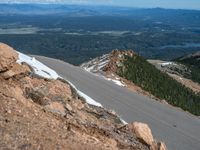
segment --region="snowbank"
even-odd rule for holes
[[[166,62],[162,63],[159,63],[160,65],[164,67],[170,65],[176,65],[176,63],[172,62]]]
[[[92,73],[101,72],[103,67],[104,67],[108,64],[110,60],[109,61],[110,54],[106,54],[102,56],[91,60],[89,62],[83,63],[80,67],[86,70],[87,71]]]
[[[17,60],[17,63],[21,64],[22,63],[27,63],[33,70],[36,75],[49,79],[57,79],[59,77],[57,73],[56,72],[45,65],[38,61],[33,57],[28,56],[22,53],[18,52],[19,56],[19,60]]]
[[[103,72],[103,68],[110,62],[110,54],[106,54],[102,56],[94,59],[88,62],[84,63],[80,66],[82,68],[88,72],[95,74],[93,75],[101,76],[106,80],[111,81],[117,85],[121,86],[122,87],[123,87],[127,86],[120,81],[120,78],[115,77],[115,79],[105,77],[102,73]]]
[[[17,52],[19,55],[19,60],[18,58],[17,63],[21,64],[23,63],[27,63],[33,70],[35,74],[44,78],[50,79],[54,79],[63,78],[59,76],[56,72],[45,65],[37,60],[33,57],[31,57],[19,52]],[[81,91],[76,88],[74,84],[73,84],[69,81],[67,81],[76,91],[78,95],[84,98],[88,104],[99,107],[103,107],[102,104],[99,103]],[[107,78],[107,80],[112,81],[118,85],[123,86],[125,85],[120,82],[120,81]],[[127,124],[123,119],[121,119],[122,123]]]
[[[99,103],[84,93],[76,88],[75,85],[68,81],[67,81],[76,91],[78,95],[84,98],[88,104],[99,107],[103,107],[102,104]]]
[[[19,60],[18,58],[17,63],[21,64],[22,63],[27,63],[33,70],[35,74],[44,78],[51,79],[58,79],[59,77],[61,78],[56,72],[45,65],[37,60],[33,57],[28,56],[22,53],[18,52],[19,56]],[[90,104],[98,107],[102,107],[102,105],[91,98],[82,92],[77,89],[71,82],[67,81],[68,82],[70,83],[73,88],[77,91],[78,95],[84,98],[88,104]]]
[[[120,118],[121,121],[124,125],[129,124],[127,122]]]
[[[125,87],[125,86],[121,81],[112,79],[110,78],[105,78],[106,80],[111,81],[120,86]]]

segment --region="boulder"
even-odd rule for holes
[[[51,104],[45,106],[46,110],[51,111],[49,112],[55,113],[60,115],[65,116],[66,112],[65,110],[67,110],[65,108],[61,103],[57,102],[54,102],[50,103]]]
[[[128,128],[135,134],[138,139],[139,139],[144,143],[150,146],[152,146],[154,141],[154,140],[151,130],[147,124],[142,123],[138,122],[136,122],[128,124]]]
[[[37,86],[39,87],[35,87],[31,88],[32,87],[26,87],[25,90],[26,96],[27,98],[31,98],[33,101],[34,102],[40,105],[44,106],[50,103],[51,101],[52,100],[47,97],[49,93],[49,89],[45,86]]]
[[[150,147],[151,150],[167,150],[167,148],[165,144],[166,143],[160,142],[156,142],[158,141],[154,140],[151,130],[147,124],[142,123],[138,122],[133,122],[135,123],[131,123],[125,126],[131,131],[132,131],[139,140]]]
[[[65,105],[65,106],[68,111],[72,111],[73,110],[71,106],[68,104]]]
[[[17,60],[18,58],[18,54],[14,49],[7,45],[2,43],[0,43],[0,72],[4,72],[10,69]]]
[[[166,143],[161,142],[159,143],[158,144],[158,150],[167,150],[167,148],[165,144]]]

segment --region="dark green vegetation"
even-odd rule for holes
[[[164,99],[169,103],[173,105],[181,108],[184,110],[186,110],[195,115],[200,115],[200,95],[196,94],[192,91],[176,81],[167,75],[167,74],[163,73],[157,69],[156,68],[141,57],[137,55],[136,55],[132,57],[129,57],[127,55],[123,63],[123,67],[118,70],[121,70],[117,73],[121,76],[133,82],[144,89],[144,90],[148,91],[155,96],[161,99]]]
[[[200,51],[186,56],[181,57],[175,60],[176,61],[183,64],[187,66],[191,72],[189,73],[191,74],[185,74],[184,77],[188,78],[194,81],[194,82],[198,82],[200,85]]]
[[[199,83],[200,85],[200,69],[192,66],[190,67],[191,73],[191,79],[194,81]]]
[[[200,43],[200,16],[200,11],[186,10],[151,9],[141,9],[106,7],[74,6],[50,5],[0,5],[0,41],[8,44],[20,51],[29,54],[43,55],[46,56],[61,59],[76,65],[87,61],[91,58],[93,58],[109,52],[114,49],[132,49],[134,50],[146,58],[170,60],[179,57],[185,54],[199,50],[200,46],[196,44]],[[22,32],[22,28],[32,32]],[[190,46],[186,46],[184,45],[190,42]]]

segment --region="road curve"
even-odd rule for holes
[[[115,110],[125,121],[130,122],[137,121],[147,123],[151,127],[154,137],[165,142],[169,150],[200,150],[200,119],[181,110],[165,104],[156,101],[128,90],[102,78],[94,75],[78,67],[76,67],[62,61],[54,59],[41,56],[35,56],[38,60],[45,64],[56,71],[60,75],[71,82],[80,90],[95,100],[101,103],[105,107],[109,109]]]

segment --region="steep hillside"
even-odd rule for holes
[[[140,93],[156,98],[160,100],[164,100],[171,105],[179,107],[195,115],[200,115],[200,95],[191,90],[190,88],[179,82],[178,82],[163,71],[161,71],[153,65],[135,53],[130,51],[114,51],[110,54],[104,56],[109,56],[106,62],[102,60],[105,60],[100,58],[101,64],[105,64],[98,69],[99,64],[98,61],[92,60],[89,64],[93,61],[93,65],[89,65],[92,68],[97,68],[95,69],[89,69],[88,71],[99,73],[107,77],[110,76],[121,81],[125,82],[127,87],[133,86],[130,82],[134,83],[134,89]],[[88,64],[84,64],[81,66],[87,70]],[[173,63],[168,62],[167,65],[173,65]],[[184,71],[184,65],[182,69]]]
[[[188,55],[181,57],[175,60],[176,61],[187,66],[190,70],[190,74],[188,75],[189,74],[184,75],[184,77],[188,78],[194,81],[199,83],[200,85],[200,51],[198,52]]]
[[[177,60],[186,64],[188,64],[194,66],[198,68],[200,68],[200,51],[196,52],[192,54],[187,55],[179,58]]]
[[[194,77],[198,78],[198,75],[193,74],[192,67],[186,65],[176,61],[166,62],[168,61],[154,60],[148,60],[148,62],[152,64],[158,69],[163,72],[167,74],[174,79],[182,84],[196,93],[200,93],[200,84],[192,79],[192,73]]]
[[[200,95],[194,93],[191,89],[187,88],[169,76],[167,74],[163,73],[157,69],[156,68],[141,57],[137,55],[136,55],[132,57],[127,56],[123,62],[123,65],[118,72],[119,75],[129,80],[133,81],[133,82],[141,87],[145,90],[148,91],[157,97],[165,100],[169,103],[173,105],[181,108],[190,112],[195,115],[200,115]]]
[[[144,150],[161,150],[165,149],[164,143],[157,142],[154,140],[150,130],[147,125],[137,122],[124,125],[121,120],[114,112],[106,110],[103,108],[88,104],[85,99],[80,96],[75,89],[62,79],[54,79],[55,72],[44,66],[33,58],[28,60],[29,57],[18,53],[8,46],[4,44],[0,44],[0,113],[0,149],[74,149],[86,150],[93,149],[103,149],[108,150],[121,149]]]

